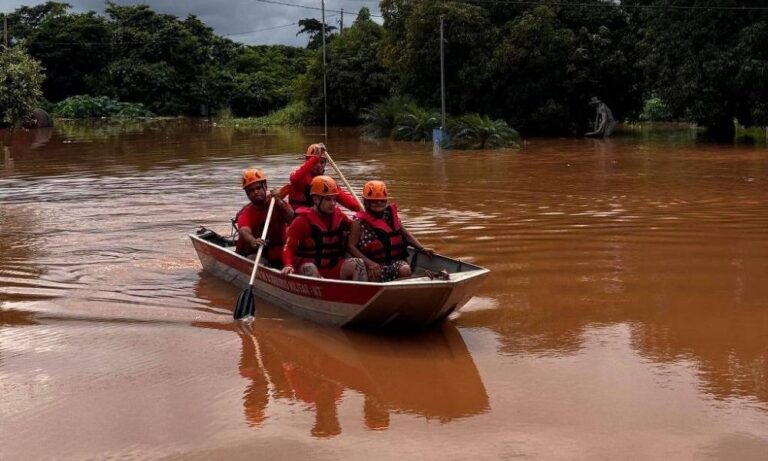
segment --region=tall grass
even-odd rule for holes
[[[293,102],[282,108],[265,116],[249,118],[237,118],[231,117],[231,112],[226,111],[222,112],[223,117],[214,117],[217,125],[230,126],[301,126],[306,125],[311,118],[311,113],[308,106],[302,101]],[[224,114],[229,114],[229,116],[224,116]]]

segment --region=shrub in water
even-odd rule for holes
[[[518,132],[512,128],[504,121],[499,119],[495,120],[491,120],[488,116],[482,116],[478,114],[468,114],[454,120],[449,123],[449,133],[452,144],[456,147],[462,147],[478,149],[516,146],[520,138]]]
[[[78,95],[66,99],[54,105],[53,112],[56,116],[66,118],[94,118],[109,117],[130,118],[147,117],[153,115],[142,103],[123,103],[105,96],[92,97],[88,95]]]

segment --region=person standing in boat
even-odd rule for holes
[[[302,275],[321,278],[328,278],[348,280],[367,280],[365,265],[360,258],[344,258],[346,250],[346,243],[351,225],[351,221],[336,204],[340,193],[337,183],[328,176],[320,175],[313,178],[310,188],[310,193],[313,203],[312,208],[304,207],[297,209],[295,218],[287,230],[286,241],[283,250],[283,274],[291,274],[298,268]]]
[[[290,175],[290,183],[289,200],[291,207],[295,210],[301,207],[311,207],[314,205],[310,193],[310,189],[313,178],[324,174],[325,168],[327,163],[326,148],[323,143],[317,143],[309,146],[306,152],[304,163]],[[360,211],[360,207],[354,196],[342,189],[339,189],[338,199],[338,203],[348,209],[354,211]]]
[[[294,211],[280,196],[277,190],[269,191],[267,187],[267,178],[261,169],[245,169],[242,175],[242,187],[250,202],[239,211],[234,220],[237,228],[238,236],[236,243],[236,252],[244,256],[254,258],[259,246],[266,245],[263,262],[267,262],[269,266],[278,268],[282,267],[282,249],[284,242],[284,237],[288,224],[293,220]],[[270,200],[276,200],[275,207],[267,233],[267,241],[255,236],[262,234],[268,211]]]
[[[424,247],[413,234],[401,224],[395,203],[388,204],[388,194],[385,182],[375,180],[371,180],[364,185],[363,194],[364,211],[357,212],[351,228],[347,249],[350,254],[363,260],[367,269],[369,281],[385,282],[411,276],[412,270],[406,260],[406,245],[410,244],[419,251],[431,255],[435,254],[432,249]]]

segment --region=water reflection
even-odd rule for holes
[[[696,366],[701,382],[701,389],[719,400],[738,396],[755,398],[764,403],[768,403],[768,344],[765,339],[768,328],[768,310],[744,308],[737,317],[729,315],[728,309],[721,308],[711,309],[707,308],[701,309],[694,315],[684,315],[664,309],[649,307],[642,317],[632,323],[632,346],[642,355],[658,363],[666,363],[678,361],[689,361]],[[649,316],[653,317],[653,321],[647,321]],[[718,345],[729,344],[726,348]]]
[[[8,147],[11,153],[22,154],[29,151],[41,148],[49,142],[54,132],[54,128],[50,127],[48,128],[27,129],[5,130],[0,130],[0,144]]]
[[[38,265],[41,254],[38,239],[33,230],[38,228],[39,220],[35,212],[27,206],[20,205],[2,204],[0,208],[0,230],[2,234],[0,241],[0,314],[6,315],[2,311],[21,301],[45,298],[51,294],[44,285],[38,282],[43,273],[43,269]]]
[[[359,424],[358,422],[340,421],[338,410],[340,403],[350,392],[363,394],[363,425],[370,430],[385,430],[389,428],[391,414],[413,414],[444,423],[489,411],[488,396],[474,363],[458,330],[451,323],[415,336],[401,337],[381,336],[319,327],[288,318],[278,322],[258,318],[252,324],[203,322],[193,323],[197,327],[236,331],[242,344],[239,372],[248,381],[243,398],[244,412],[247,425],[254,426],[264,425],[270,400],[301,404],[314,413],[314,424],[309,432],[316,437],[332,437],[340,434],[344,424]]]
[[[559,271],[545,271],[529,274],[526,265],[510,271],[515,274],[505,279],[494,273],[486,282],[485,289],[500,293],[508,286],[498,309],[481,310],[464,312],[457,321],[464,326],[489,328],[498,334],[500,352],[513,356],[569,356],[581,352],[591,332],[607,325],[628,325],[630,330],[630,346],[640,356],[661,367],[669,363],[680,363],[693,367],[698,374],[700,390],[717,400],[744,397],[768,404],[768,312],[765,308],[764,285],[766,267],[760,257],[736,257],[732,252],[708,251],[698,255],[690,254],[688,249],[668,249],[666,257],[655,262],[631,245],[610,245],[605,241],[600,250],[593,250],[591,265],[572,264],[567,277]],[[691,270],[691,267],[711,267],[711,271]],[[641,273],[653,273],[652,277],[637,277]],[[545,264],[539,260],[536,265],[540,268]],[[724,272],[719,264],[729,267]]]
[[[435,157],[429,144],[361,140],[355,130],[331,130],[328,142],[335,160],[357,191],[372,176],[386,180],[410,227],[426,245],[492,269],[475,301],[455,320],[476,353],[470,358],[456,329],[426,338],[388,340],[303,326],[276,308],[264,309],[253,331],[234,331],[229,321],[238,289],[198,274],[200,267],[184,234],[201,225],[228,232],[228,220],[245,200],[237,183],[244,166],[262,166],[278,185],[301,161],[303,149],[322,131],[224,128],[199,120],[169,120],[142,124],[59,124],[49,138],[23,138],[34,133],[0,132],[3,142],[19,143],[0,168],[0,322],[7,326],[37,321],[26,310],[47,321],[84,314],[102,319],[145,319],[149,327],[161,319],[221,321],[201,326],[226,330],[242,350],[241,364],[231,368],[237,390],[243,386],[235,371],[246,377],[243,404],[246,420],[262,436],[286,430],[297,416],[312,417],[302,432],[325,438],[356,429],[386,429],[387,440],[412,439],[411,425],[398,435],[398,414],[444,421],[490,412],[463,424],[446,424],[445,431],[471,439],[476,431],[516,431],[527,414],[542,423],[540,434],[552,434],[553,421],[567,421],[561,440],[568,440],[577,417],[585,434],[597,434],[597,422],[611,439],[649,427],[685,432],[687,422],[669,423],[666,402],[678,401],[681,419],[705,413],[696,428],[727,437],[731,430],[726,408],[767,413],[768,262],[768,158],[763,148],[698,144],[684,136],[680,140],[615,137],[609,141],[533,139],[516,151],[454,151]],[[613,380],[593,377],[614,364],[628,365],[621,396],[643,395],[643,404],[605,405],[605,397],[615,389]],[[117,345],[103,349],[105,363],[123,363],[123,349],[138,350],[136,340],[104,330]],[[640,407],[646,411],[642,425],[625,431],[613,424]],[[764,433],[765,418],[735,415],[741,431]],[[570,397],[580,389],[579,413],[541,395]],[[170,343],[187,345],[184,327],[162,337]],[[240,408],[234,409],[235,424],[249,437]],[[71,401],[69,392],[55,387],[50,398]],[[220,377],[206,369],[199,376],[218,382]],[[739,456],[732,440],[722,452]],[[138,392],[157,386],[137,380]],[[467,447],[485,449],[484,439],[472,442]],[[551,374],[552,366],[565,368],[567,375]],[[185,405],[198,399],[178,393]],[[491,413],[485,385],[495,399]],[[196,330],[203,337],[227,334]],[[429,424],[422,436],[442,425]],[[670,374],[680,379],[666,388]],[[484,370],[482,383],[473,362]]]

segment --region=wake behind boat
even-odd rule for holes
[[[260,265],[257,271],[254,286],[255,295],[298,316],[323,324],[348,328],[375,329],[399,329],[422,328],[441,322],[450,314],[460,308],[469,300],[489,271],[485,268],[437,254],[429,256],[409,248],[409,262],[414,275],[409,278],[382,283],[313,278],[295,274],[284,275],[278,270]],[[241,287],[247,287],[254,262],[236,253],[233,242],[211,230],[202,229],[190,237],[204,270],[223,280]]]

